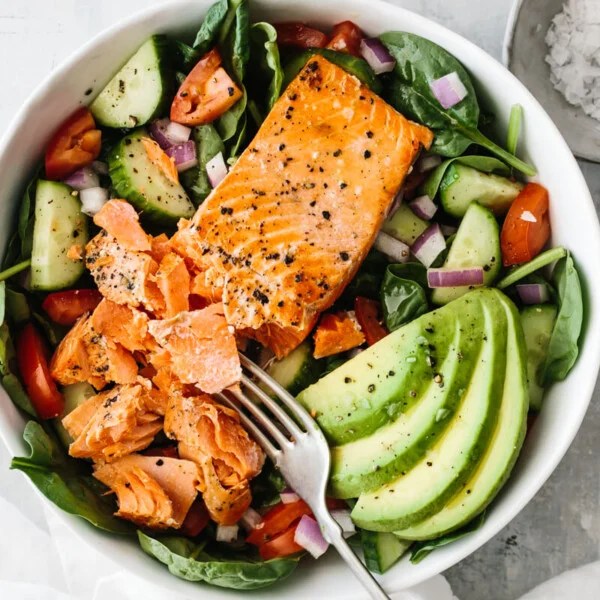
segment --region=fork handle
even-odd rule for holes
[[[334,546],[360,582],[374,600],[390,600],[390,598],[384,590],[348,544],[343,536],[342,530],[338,523],[331,517],[329,513],[319,515],[319,520],[323,527],[323,534],[326,540]]]

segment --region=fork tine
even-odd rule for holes
[[[249,417],[241,411],[239,406],[228,397],[221,393],[214,394],[219,398],[219,401],[233,409],[238,413],[245,428],[250,432],[252,436],[263,449],[276,466],[278,465],[281,453]]]
[[[242,365],[277,395],[278,399],[286,405],[309,432],[315,430],[315,422],[306,411],[294,398],[291,394],[252,361],[244,355],[240,353],[240,360]]]
[[[301,430],[293,420],[269,395],[246,376],[242,375],[241,383],[249,389],[270,411],[289,432],[293,436],[297,438],[303,433]]]

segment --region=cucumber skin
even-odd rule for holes
[[[171,48],[167,36],[160,34],[155,34],[150,38],[154,43],[160,77],[162,92],[162,96],[154,111],[145,121],[136,123],[135,127],[139,127],[153,120],[168,113],[175,90],[174,79],[174,71],[171,59]],[[93,105],[100,96],[104,90],[113,81],[114,75],[99,94],[90,107],[97,124],[106,127],[116,129],[128,128],[127,125],[106,121],[94,111]],[[121,66],[115,75],[127,64],[128,61]]]
[[[366,565],[369,570],[376,573],[381,574],[385,573],[390,568],[402,557],[412,543],[400,539],[392,533],[378,532],[373,532],[365,530],[361,530],[361,541]],[[383,543],[388,547],[384,549],[381,547]],[[381,555],[385,552],[385,556]],[[390,545],[394,547],[389,548]]]

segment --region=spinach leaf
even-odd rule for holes
[[[542,375],[544,384],[564,380],[574,364],[579,353],[578,342],[581,333],[583,318],[583,301],[580,280],[572,258],[569,253],[567,256],[558,261],[553,273],[552,280],[557,292],[559,309],[548,347],[547,356]]]
[[[202,56],[202,52],[197,48],[191,47],[185,43],[179,40],[172,40],[173,54],[173,60],[176,73],[177,72],[188,74],[197,63]]]
[[[436,196],[447,170],[452,163],[456,162],[473,168],[486,173],[494,173],[505,176],[510,175],[510,168],[500,160],[493,157],[473,155],[461,156],[449,159],[443,162],[434,169],[428,176],[421,188],[422,193],[428,195],[432,200]]]
[[[223,25],[228,14],[228,0],[219,0],[209,8],[195,39],[193,46],[202,55],[209,51],[216,41]]]
[[[486,510],[463,527],[453,532],[447,534],[435,539],[431,540],[415,542],[411,547],[410,563],[416,564],[420,562],[433,551],[437,548],[447,545],[459,539],[480,528],[484,523],[486,516]]]
[[[426,268],[418,263],[406,263],[404,264],[394,264],[387,267],[381,288],[380,296],[385,324],[390,331],[394,331],[404,324],[427,312],[428,304],[426,293],[427,285]]]
[[[328,49],[313,48],[293,56],[286,64],[284,70],[284,74],[283,89],[285,89],[289,84],[300,72],[311,56],[317,54],[322,56],[351,74],[355,76],[375,93],[380,94],[382,90],[381,82],[376,76],[372,69],[366,61],[362,59],[349,54]]]
[[[453,157],[460,155],[473,143],[480,145],[503,160],[509,165],[528,175],[535,175],[535,169],[517,158],[487,138],[478,130],[480,111],[475,91],[469,75],[460,62],[440,46],[422,37],[406,32],[389,32],[379,36],[397,62],[390,78],[391,82],[387,91],[388,100],[403,114],[431,128],[435,134],[432,151],[444,156]],[[444,109],[434,95],[430,87],[431,82],[451,72],[456,72],[468,91],[467,96],[455,106]]]
[[[568,254],[567,250],[562,247],[555,247],[543,252],[528,262],[520,265],[509,271],[495,286],[499,289],[503,289],[514,284],[520,280],[528,276],[546,266],[567,256]]]
[[[249,82],[251,98],[263,98],[263,101],[256,101],[262,109],[264,114],[269,112],[281,94],[283,79],[283,74],[277,42],[277,32],[271,24],[264,22],[260,22],[252,25],[250,32],[252,76]],[[256,125],[260,125],[261,119]]]
[[[361,296],[376,300],[379,300],[380,290],[386,269],[389,263],[387,257],[376,250],[371,250],[365,259],[354,277],[347,286],[344,292],[340,302],[343,306],[353,307],[356,297]]]
[[[297,567],[298,558],[275,559],[267,561],[253,560],[239,556],[234,556],[229,559],[222,557],[215,557],[205,551],[205,544],[197,544],[187,539],[173,536],[154,538],[138,530],[139,543],[144,551],[166,565],[173,575],[189,581],[201,581],[224,588],[249,590],[264,588],[288,576]]]
[[[337,354],[320,359],[323,363],[323,369],[321,377],[323,377],[327,375],[342,365],[350,359],[347,353],[340,353],[342,354]]]
[[[257,507],[264,507],[273,505],[280,501],[280,494],[287,485],[287,484],[281,473],[269,459],[263,467],[260,474],[251,481],[250,484],[252,493],[253,505]]]
[[[125,534],[134,532],[131,524],[115,517],[113,513],[116,508],[113,498],[102,493],[107,490],[90,475],[84,462],[67,457],[49,426],[31,420],[26,426],[23,436],[30,449],[30,455],[26,457],[15,457],[11,463],[11,469],[16,469],[25,473],[45,496],[64,511],[83,518],[100,529],[114,533]]]
[[[508,151],[512,154],[516,154],[522,124],[523,114],[523,107],[519,104],[514,104],[511,109],[509,120],[506,146]]]
[[[240,122],[245,114],[247,106],[247,94],[244,87],[243,89],[243,95],[241,99],[215,122],[217,130],[223,142],[227,142],[235,136],[238,131]]]
[[[196,146],[198,161],[198,165],[194,168],[184,172],[180,176],[182,184],[190,194],[195,204],[200,205],[212,190],[206,170],[207,163],[219,153],[226,150],[219,134],[213,125],[208,124],[200,126],[194,128],[192,136]]]
[[[10,320],[10,322],[18,325],[28,320],[31,316],[31,312],[26,294],[9,287],[5,291],[6,314],[7,320]]]

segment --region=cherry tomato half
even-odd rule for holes
[[[270,560],[275,558],[279,558],[295,554],[305,550],[302,546],[298,545],[294,540],[297,524],[291,526],[283,533],[266,542],[259,546],[259,554],[263,560]]]
[[[337,51],[347,53],[359,57],[361,56],[360,49],[360,43],[364,36],[362,31],[356,24],[351,21],[345,21],[334,25],[332,30],[331,39],[327,45],[327,48]]]
[[[63,325],[73,325],[79,317],[88,312],[92,312],[102,300],[102,296],[98,290],[92,289],[80,289],[76,290],[70,290],[52,293],[46,297],[42,304],[42,308],[54,322]]]
[[[298,501],[286,504],[280,503],[271,508],[263,517],[261,524],[250,533],[246,540],[249,544],[261,545],[284,532],[304,515],[312,515],[310,508],[302,499]]]
[[[328,36],[319,30],[308,26],[299,22],[289,22],[285,23],[279,23],[274,25],[277,32],[277,41],[279,45],[286,46],[292,46],[305,49],[314,48],[325,48],[328,42]]]
[[[364,297],[356,297],[354,306],[356,317],[365,336],[368,345],[371,346],[389,334],[387,330],[379,321],[380,306],[378,302]]]

